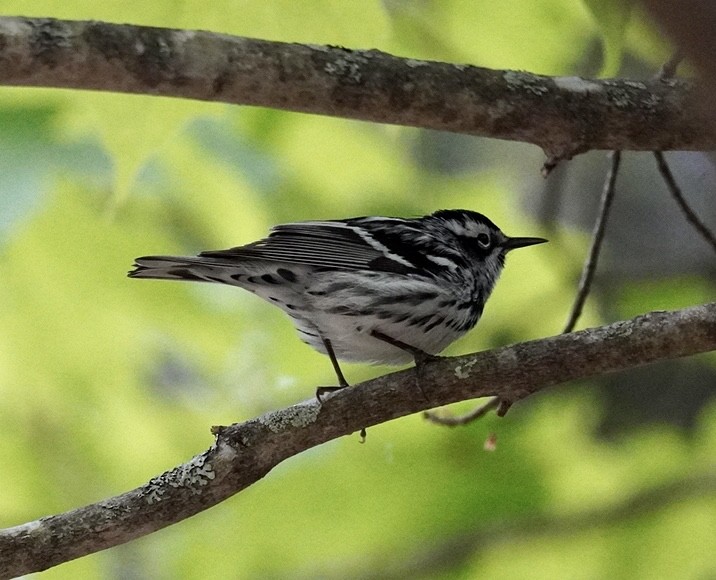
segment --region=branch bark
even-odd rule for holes
[[[549,386],[572,380],[644,365],[654,361],[716,350],[716,302],[671,312],[653,312],[631,320],[455,358],[445,358],[425,366],[420,382],[427,401],[416,387],[413,369],[393,373],[330,395],[321,407],[314,399],[239,424],[214,428],[216,442],[207,451],[129,492],[88,506],[0,531],[0,578],[28,574],[138,538],[187,518],[222,501],[258,481],[280,462],[305,450],[357,430],[440,405],[491,395],[513,403]]]
[[[540,146],[551,160],[565,159],[590,149],[629,150],[703,150],[716,148],[716,138],[696,103],[696,87],[689,81],[672,79],[630,80],[622,79],[598,80],[575,77],[549,77],[520,72],[400,58],[375,50],[351,50],[338,47],[292,44],[193,31],[92,22],[26,18],[0,17],[0,85],[51,87],[169,96],[265,107],[456,132],[531,143]]]

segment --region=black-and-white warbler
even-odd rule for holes
[[[331,358],[340,386],[347,385],[337,360],[400,364],[415,360],[416,364],[440,352],[475,325],[503,268],[506,254],[513,249],[546,242],[542,237],[506,237],[492,221],[481,214],[466,210],[441,210],[420,218],[361,217],[342,220],[298,222],[275,226],[266,239],[227,250],[202,252],[196,257],[150,256],[137,258],[129,277],[223,283],[247,289],[280,308],[292,318],[302,340]]]

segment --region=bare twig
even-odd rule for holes
[[[543,149],[550,160],[545,168],[589,149],[652,150],[703,150],[716,148],[716,139],[703,112],[694,103],[695,84],[687,80],[582,79],[578,77],[549,77],[527,73],[396,57],[377,50],[352,50],[336,47],[283,43],[204,32],[103,23],[49,19],[0,17],[0,85],[53,87],[168,96],[265,107],[385,123],[412,126],[533,143]]]
[[[716,236],[700,218],[690,206],[684,196],[673,175],[662,151],[653,151],[659,171],[673,197],[687,220],[692,226],[711,247],[716,253]]]
[[[424,418],[434,423],[445,426],[458,426],[470,423],[484,416],[492,410],[498,408],[500,404],[500,399],[496,397],[491,399],[487,402],[477,407],[468,413],[458,416],[445,416],[439,415],[432,411],[428,411],[423,414]]]
[[[32,573],[148,534],[201,512],[252,485],[284,460],[323,443],[373,425],[424,410],[431,404],[416,392],[414,369],[408,369],[342,390],[325,398],[322,406],[314,398],[243,423],[214,429],[216,443],[203,453],[134,490],[97,503],[0,531],[0,578]],[[503,400],[518,401],[545,388],[568,381],[644,365],[652,362],[716,350],[716,302],[671,312],[656,312],[604,326],[454,358],[444,358],[424,365],[422,386],[433,405],[444,405],[473,398],[496,396]]]
[[[584,304],[589,293],[599,257],[610,209],[614,198],[616,180],[619,168],[621,156],[621,151],[612,151],[611,156],[611,166],[606,178],[597,219],[594,226],[592,241],[588,256],[584,263],[577,295],[563,332],[572,332],[582,312]]]

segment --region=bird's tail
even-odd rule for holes
[[[209,282],[235,284],[239,277],[245,274],[236,264],[227,264],[220,261],[199,257],[165,256],[146,256],[135,259],[134,269],[128,272],[128,277],[135,278],[174,280]]]

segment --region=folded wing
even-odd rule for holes
[[[233,265],[238,261],[255,260],[293,264],[299,264],[321,268],[332,268],[346,270],[372,270],[405,273],[415,271],[413,265],[401,256],[391,252],[384,246],[372,238],[368,232],[359,226],[345,222],[318,221],[287,224],[275,226],[267,238],[247,245],[219,251],[204,251],[198,256],[205,264],[220,265]]]

